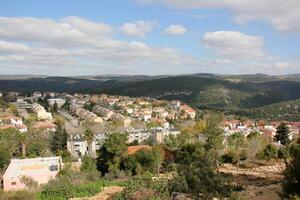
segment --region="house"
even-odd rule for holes
[[[23,124],[22,118],[14,116],[4,116],[6,117],[1,117],[0,120],[0,129],[7,129],[11,128],[19,130],[22,133],[27,132],[27,126]]]
[[[9,128],[14,129],[16,129],[20,131],[22,133],[27,132],[27,130],[28,130],[26,125],[22,125],[8,124],[0,124],[0,130],[7,129],[11,129]]]
[[[134,141],[138,141],[140,143],[144,141],[150,137],[151,136],[151,132],[150,132],[146,130],[140,129],[141,130],[137,129],[139,130],[133,129],[135,130],[127,131],[128,137],[128,143],[130,143]]]
[[[188,115],[188,117],[192,118],[190,119],[195,119],[196,115],[196,111],[187,105],[185,104],[184,104],[180,106],[181,111],[182,111]]]
[[[6,122],[10,124],[19,125],[23,125],[23,123],[22,118],[14,116],[8,116],[0,118],[0,122]]]
[[[93,107],[93,112],[104,118],[106,120],[110,119],[113,115],[114,113],[114,112],[106,108],[102,107],[98,105],[97,105]]]
[[[23,179],[25,178],[29,178],[33,180],[39,184],[44,184],[48,183],[52,179],[54,179],[63,165],[61,157],[39,157],[41,158],[23,159],[12,159],[8,167],[3,176],[3,187],[4,191],[21,190],[26,189],[27,187]]]
[[[103,119],[100,117],[99,117],[94,113],[87,110],[83,109],[81,105],[74,104],[73,103],[70,107],[71,112],[73,113],[81,119],[91,123],[101,123],[99,124],[103,123]]]
[[[37,103],[34,103],[32,106],[32,111],[37,114],[38,119],[41,120],[47,120],[52,121],[53,119],[52,115],[51,113],[46,111],[44,107]]]
[[[176,137],[179,133],[180,135],[180,131],[178,131],[174,129],[156,129],[158,130],[153,130],[152,135],[156,142],[160,144],[164,143],[165,138],[166,138],[171,135],[175,136]]]
[[[56,131],[56,125],[50,122],[46,122],[40,121],[36,123],[31,127],[34,129],[44,130],[54,132]]]
[[[89,149],[88,150],[89,147],[87,142],[84,137],[84,134],[78,134],[74,135],[70,135],[70,136],[67,141],[67,148],[71,155],[76,158],[80,158],[83,156],[88,155]],[[104,133],[100,133],[96,134],[90,146],[92,149],[91,151],[94,156],[96,155],[96,151],[101,147],[102,143],[105,139],[106,138],[106,134]]]
[[[39,98],[42,97],[42,93],[40,92],[34,92],[33,95],[33,97]]]

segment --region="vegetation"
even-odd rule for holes
[[[61,77],[36,78],[32,79],[16,80],[0,80],[0,91],[17,91],[24,92],[41,91],[72,92],[105,93],[112,94],[134,96],[146,96],[157,97],[168,100],[173,99],[179,99],[201,109],[216,109],[225,111],[226,113],[247,116],[254,118],[287,119],[300,119],[299,104],[300,95],[299,86],[299,76],[292,77],[290,76],[285,76],[277,77],[275,76],[257,75],[227,76],[208,74],[196,74],[192,75],[163,77],[132,76],[122,77],[99,77],[93,80],[81,78]],[[9,101],[16,97],[6,97],[4,92],[4,97]]]
[[[283,187],[284,193],[286,197],[294,197],[298,196],[299,199],[300,195],[300,169],[300,139],[298,139],[298,141],[294,144],[291,146],[290,155],[291,153],[291,158],[287,165],[284,175],[285,176],[283,184]]]
[[[285,146],[289,144],[290,143],[289,134],[289,129],[287,125],[285,123],[281,123],[277,128],[276,134],[275,137],[276,141],[281,143],[281,144]]]

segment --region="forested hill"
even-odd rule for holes
[[[148,96],[163,99],[178,99],[200,108],[205,108],[227,110],[240,110],[257,108],[286,101],[292,101],[300,98],[300,76],[296,74],[284,76],[269,76],[260,74],[254,75],[236,75],[230,76],[207,74],[194,74],[192,75],[170,76],[110,76],[88,77],[53,77],[39,78],[13,79],[7,80],[2,76],[0,82],[0,91],[19,91],[24,92],[39,91],[76,92],[99,93],[134,96]]]

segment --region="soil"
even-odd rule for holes
[[[280,196],[282,192],[282,188],[281,184],[283,179],[282,173],[285,168],[284,163],[275,163],[275,164],[256,167],[257,168],[240,168],[238,172],[236,167],[232,165],[225,165],[219,170],[222,172],[231,175],[234,184],[242,188],[241,191],[237,192],[238,196],[242,199],[248,200],[280,200],[281,198]]]

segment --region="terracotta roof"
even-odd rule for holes
[[[144,149],[148,149],[148,150],[152,148],[148,145],[140,145],[138,146],[128,146],[127,150],[129,155],[134,154],[139,151]]]
[[[54,128],[57,126],[55,124],[48,122],[37,122],[34,126],[33,124],[33,128],[36,129],[44,128],[45,129],[49,128],[50,129]]]

